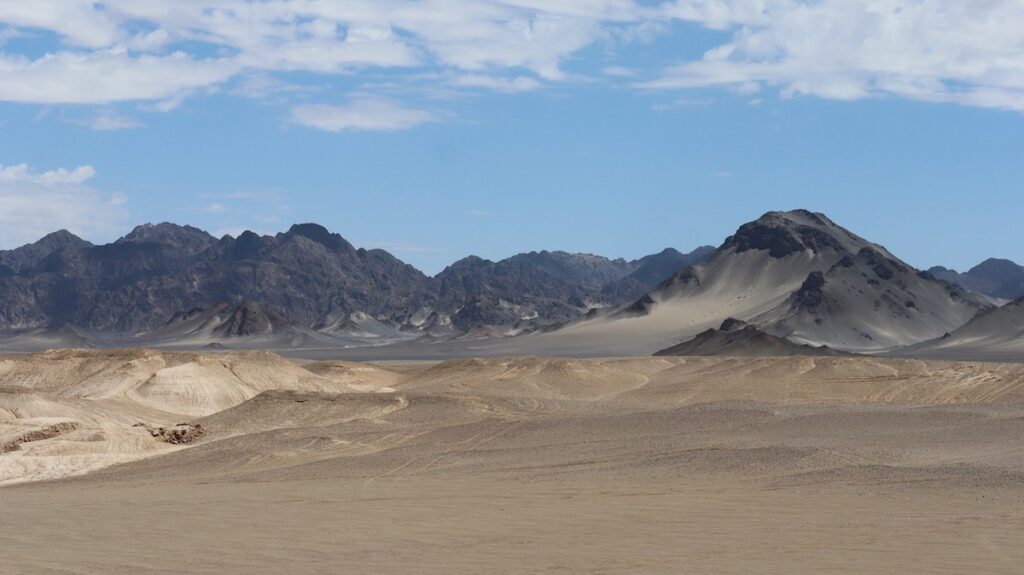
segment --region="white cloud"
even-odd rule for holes
[[[9,166],[0,165],[0,182],[19,183],[46,186],[79,185],[90,179],[95,175],[95,171],[91,166],[85,165],[69,170],[62,168],[40,173],[32,172],[27,164],[22,163],[17,165]]]
[[[85,185],[96,173],[91,166],[80,166],[70,170],[62,168],[43,172],[34,171],[24,164],[0,167],[0,248],[12,248],[37,240],[46,234],[63,228],[85,237],[108,237],[121,229],[127,217],[127,198],[120,194],[105,194]]]
[[[151,55],[133,56],[122,48],[84,53],[62,52],[43,56],[35,60],[0,54],[0,75],[5,79],[0,84],[0,100],[49,104],[100,104],[128,100],[164,100],[183,96],[197,89],[214,85],[230,77],[238,67],[227,60],[197,60],[180,51],[164,56]]]
[[[122,101],[149,102],[154,110],[172,110],[186,97],[241,76],[276,80],[287,72],[313,73],[303,84],[313,84],[327,76],[382,69],[390,82],[415,84],[430,72],[439,88],[523,92],[575,77],[564,70],[567,61],[600,42],[615,50],[620,44],[650,42],[673,31],[672,23],[680,20],[723,32],[728,39],[699,58],[677,62],[657,78],[639,85],[653,89],[719,88],[750,95],[770,87],[785,96],[805,94],[844,100],[883,96],[1024,111],[1024,4],[1019,0],[687,0],[655,2],[636,0],[273,0],[258,2],[227,0],[36,0],[29,2],[0,2],[1,36],[49,31],[61,40],[60,50],[32,58],[0,53],[0,100],[49,104],[103,104]],[[238,85],[238,92],[253,94],[277,93],[285,84],[255,81]],[[610,61],[603,71],[606,76],[628,76],[629,70]]]
[[[30,2],[0,2],[0,22],[19,28],[36,28],[50,30],[59,34],[65,41],[76,46],[95,48],[108,46],[117,39],[119,25],[94,7],[94,2],[79,0],[34,0]]]
[[[659,78],[641,85],[657,89],[700,88],[727,88],[749,94],[773,86],[785,97],[803,94],[841,100],[889,96],[929,102],[944,102],[1024,111],[1024,4],[1017,0],[987,0],[983,2],[964,2],[957,0],[821,0],[813,3],[795,0],[706,0],[674,3],[665,13],[713,27],[732,30],[732,40],[707,52],[702,59],[672,66]]]
[[[606,28],[614,25],[641,39],[652,23],[642,16],[654,13],[631,0],[568,0],[560,2],[521,0],[353,0],[342,3],[308,0],[253,2],[234,0],[42,0],[0,3],[0,21],[11,33],[49,31],[73,48],[30,59],[0,54],[0,100],[41,103],[102,103],[133,100],[163,102],[168,109],[197,89],[217,85],[240,73],[299,71],[327,74],[349,73],[368,67],[391,69],[422,67],[454,72],[462,86],[516,92],[537,88],[536,80],[522,76],[523,69],[549,81],[566,77],[560,66],[579,49],[607,39]]]
[[[92,117],[75,119],[71,120],[72,123],[95,130],[102,131],[113,131],[145,127],[143,123],[137,120],[111,112],[107,112]]]
[[[291,120],[296,124],[315,129],[332,132],[351,131],[391,131],[409,129],[425,123],[437,121],[438,117],[429,111],[407,107],[389,100],[373,98],[358,98],[347,104],[338,106],[321,104],[300,105],[292,108]]]

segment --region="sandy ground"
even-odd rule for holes
[[[0,456],[0,573],[688,573],[1019,573],[1024,561],[1024,366],[862,358],[657,358],[578,360],[543,358],[475,359],[376,366],[338,362],[297,365],[270,354],[172,354],[134,350],[130,352],[57,352],[8,359],[0,369],[0,443],[57,421],[77,423]],[[202,425],[207,433],[189,446],[168,446],[129,424],[142,416],[160,424],[186,421]]]

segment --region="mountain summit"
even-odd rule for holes
[[[703,262],[679,271],[653,291],[610,317],[611,321],[621,320],[647,338],[649,334],[684,340],[731,317],[747,321],[766,333],[798,343],[854,351],[884,350],[923,341],[960,326],[988,305],[982,298],[912,268],[883,247],[859,237],[821,214],[803,210],[768,213],[752,222],[743,225]]]

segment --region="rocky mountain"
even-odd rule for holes
[[[840,355],[840,353],[826,346],[817,347],[805,344],[798,344],[781,337],[771,335],[754,326],[730,317],[717,329],[710,329],[700,333],[692,339],[657,352],[655,356],[735,356],[764,357],[809,355],[814,356]]]
[[[930,268],[929,272],[938,278],[958,285],[966,289],[989,296],[998,300],[1013,300],[1024,296],[1024,268],[1010,260],[991,258],[981,263],[964,273],[960,273],[941,266]]]
[[[544,251],[521,254],[494,263],[474,256],[458,261],[432,279],[383,250],[357,249],[339,235],[314,224],[299,224],[271,237],[250,232],[218,238],[194,227],[166,223],[141,225],[111,244],[95,246],[62,231],[33,244],[0,254],[0,293],[0,329],[25,329],[70,324],[99,333],[154,333],[189,310],[209,319],[246,303],[245,309],[262,306],[261,314],[276,314],[299,327],[343,338],[394,340],[425,334],[447,338],[484,328],[503,335],[548,328],[580,317],[592,308],[620,304],[621,293],[649,288],[674,271],[673,265],[697,258],[670,250],[631,262],[586,254]],[[178,330],[181,337],[196,335]],[[625,287],[607,288],[617,282]]]
[[[54,252],[66,248],[74,249],[92,247],[90,243],[65,230],[60,230],[45,236],[38,241],[12,250],[0,251],[0,276],[7,275],[12,275],[39,264],[42,260]]]
[[[250,232],[218,239],[196,228],[166,224],[140,226],[116,242],[104,246],[72,245],[58,249],[33,265],[23,266],[17,273],[0,278],[0,327],[26,328],[69,323],[96,331],[135,332],[157,329],[178,312],[225,303],[236,305],[246,300],[270,305],[298,324],[311,326],[332,314],[336,316],[359,311],[400,323],[431,300],[428,277],[382,250],[357,249],[342,238],[315,224],[299,225],[274,236],[259,236]]]
[[[451,325],[460,331],[483,325],[524,329],[536,324],[547,324],[563,322],[580,316],[591,308],[609,304],[601,295],[602,287],[633,272],[633,265],[621,259],[614,260],[589,254],[574,254],[558,251],[542,251],[520,254],[495,262],[472,256],[457,261],[437,275],[438,289],[437,308],[450,313]]]
[[[438,284],[437,308],[449,314],[450,324],[454,330],[463,331],[482,326],[501,327],[509,334],[549,327],[579,318],[593,309],[608,307],[635,297],[651,289],[680,268],[700,260],[711,248],[700,248],[687,255],[670,248],[658,253],[635,260],[611,259],[590,254],[542,251],[519,254],[496,262],[472,256],[457,261],[435,277]]]
[[[685,341],[730,317],[747,321],[766,333],[800,344],[824,345],[848,351],[876,351],[918,343],[957,328],[989,305],[983,298],[912,268],[881,247],[857,236],[818,213],[798,210],[789,212],[771,212],[741,227],[704,261],[678,272],[650,293],[607,317],[595,319],[593,328],[578,328],[576,332],[593,332],[607,338],[616,331],[630,334],[635,345],[651,348],[659,342]]]

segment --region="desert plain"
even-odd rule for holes
[[[136,350],[57,350],[3,356],[0,370],[0,572],[10,573],[767,573],[1019,573],[1024,563],[1024,365],[861,357],[682,357],[571,359],[528,357],[365,363],[289,359],[266,351],[206,353]],[[159,428],[202,430],[175,444]]]

